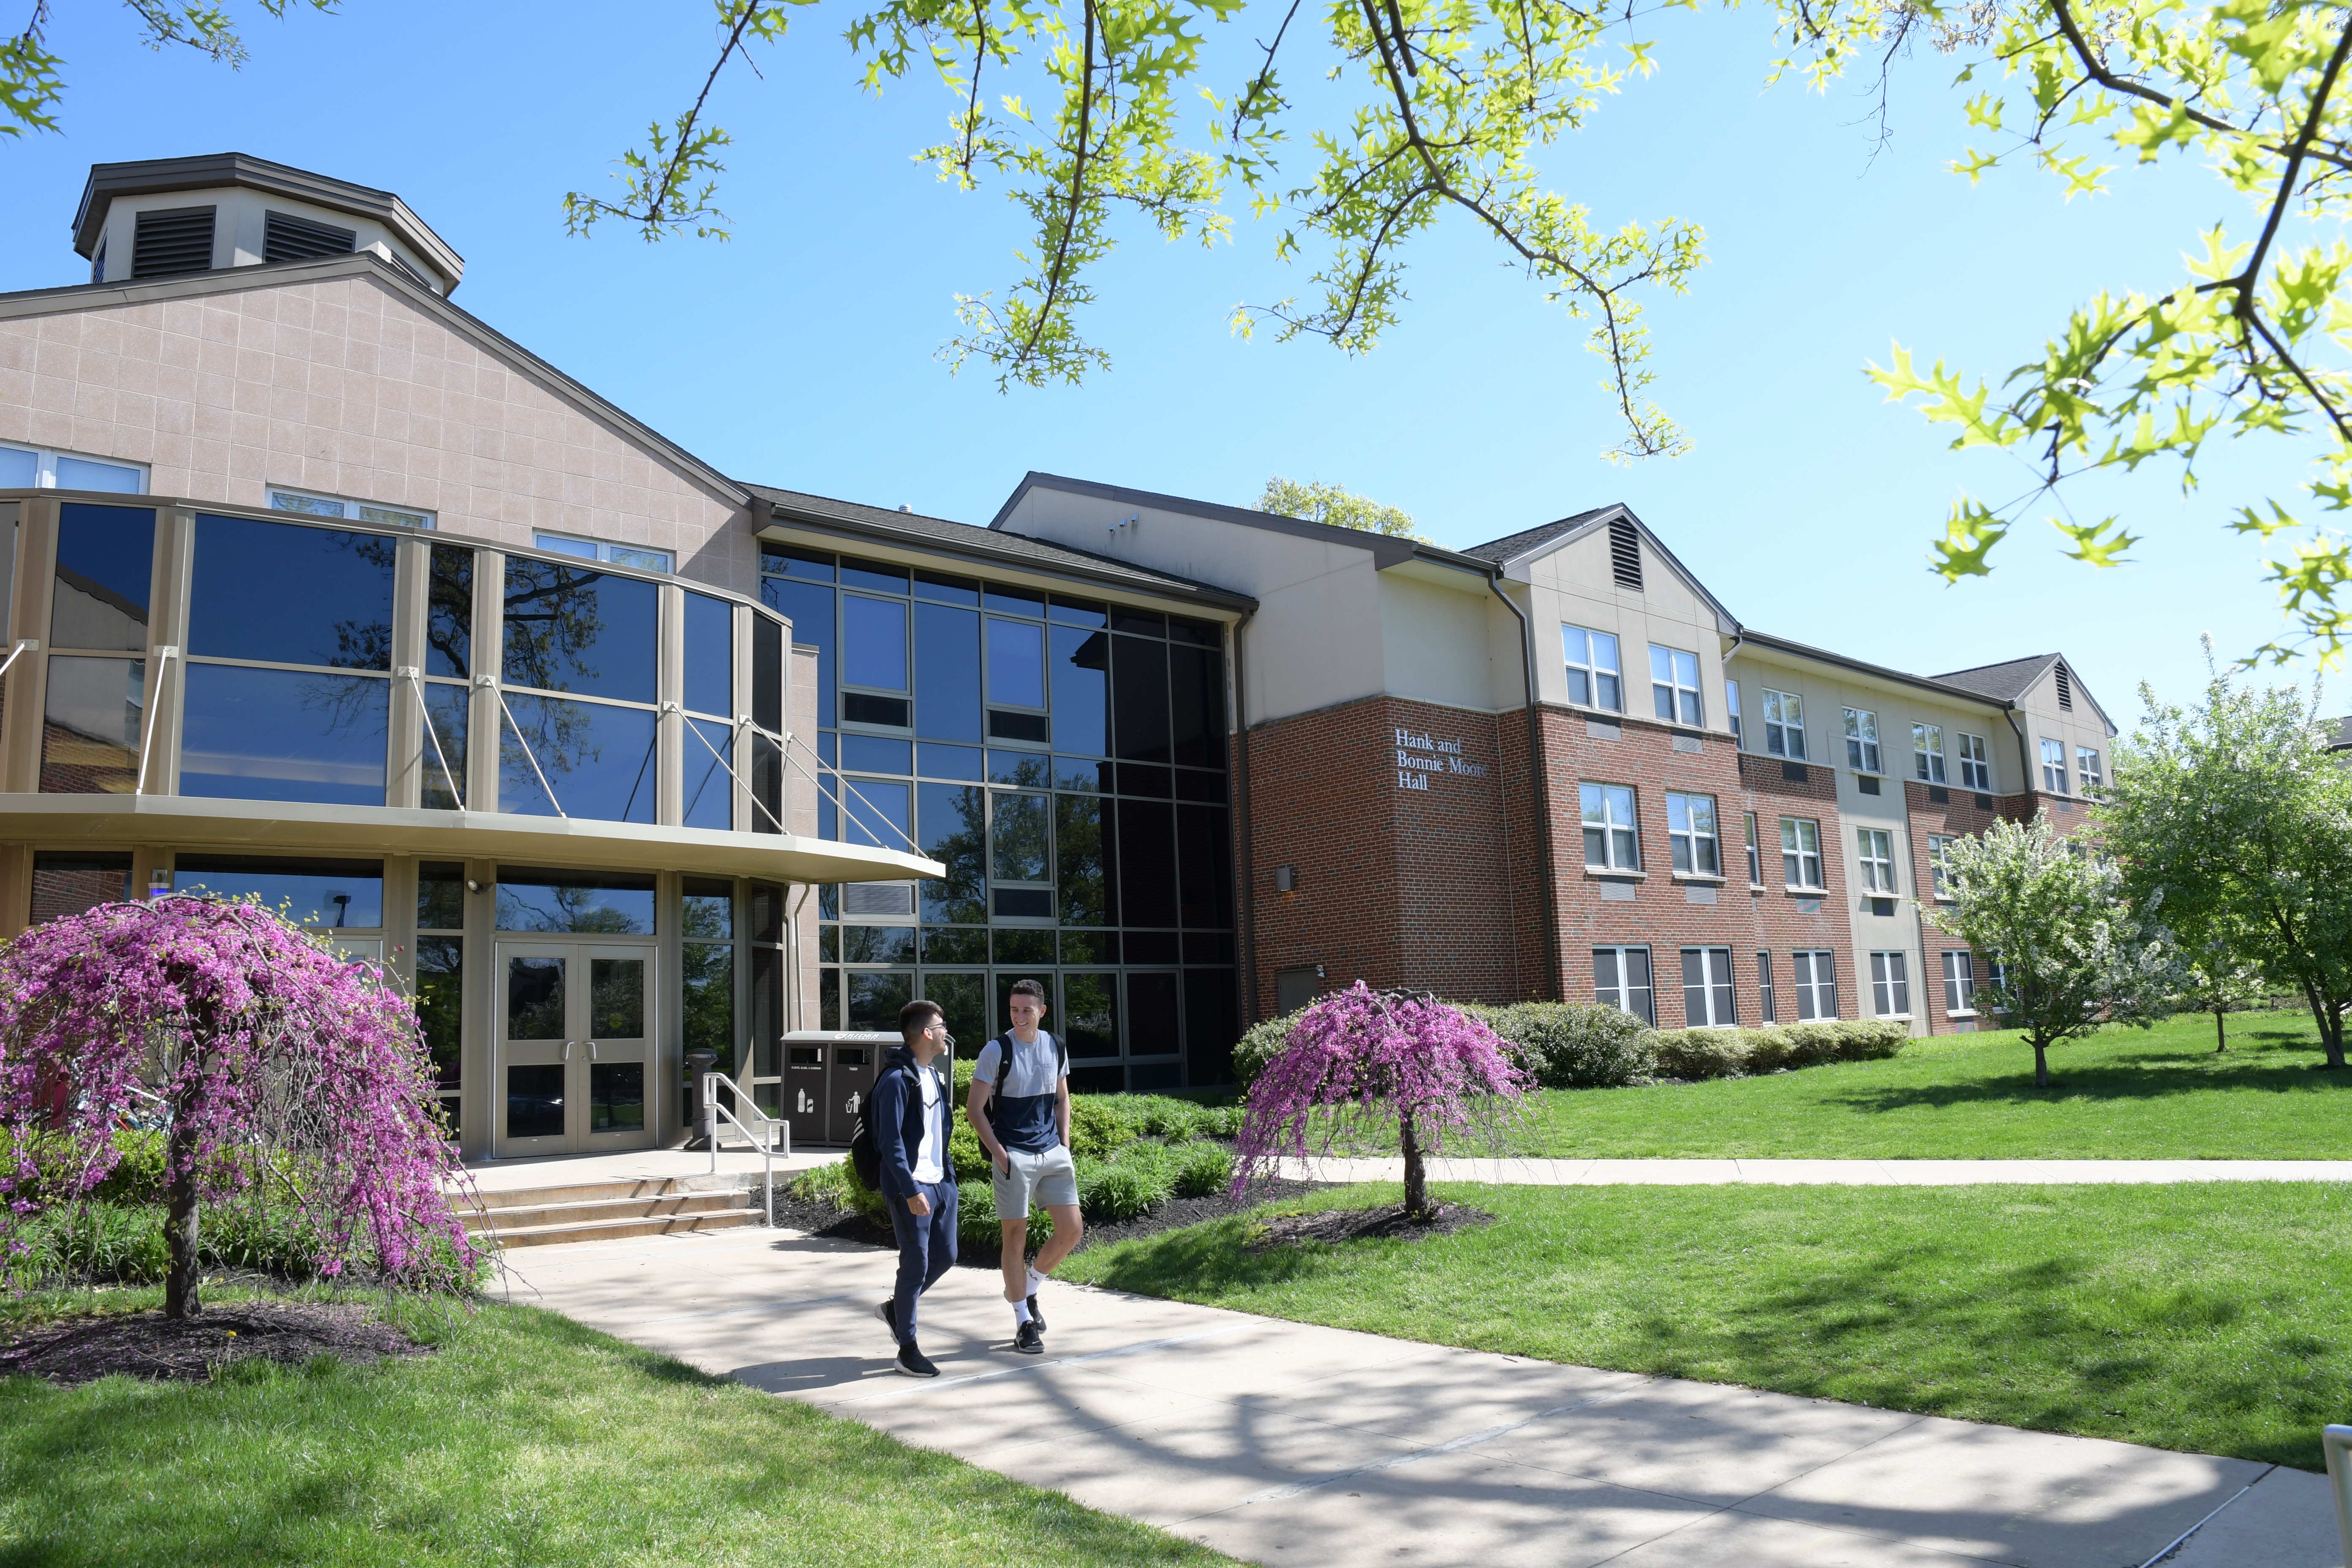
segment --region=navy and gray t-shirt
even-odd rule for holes
[[[1009,1032],[983,1047],[974,1066],[975,1080],[994,1087],[985,1112],[1000,1143],[1009,1150],[1043,1153],[1060,1146],[1056,1093],[1064,1074],[1059,1048],[1052,1034],[1040,1029],[1034,1043],[1023,1043]],[[1008,1041],[1014,1047],[1013,1061],[1001,1084],[996,1080],[1002,1054]]]

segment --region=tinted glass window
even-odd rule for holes
[[[57,574],[49,641],[51,647],[138,651],[147,647],[148,605],[154,543],[154,511],[68,502],[59,508]]]
[[[1058,626],[1051,628],[1053,715],[1059,745],[1064,751],[1097,755],[1108,755],[1109,637],[1106,633]]]
[[[418,866],[417,923],[422,930],[462,930],[464,925],[466,891],[463,867],[457,863],[423,862]]]
[[[1177,899],[1172,806],[1165,803],[1129,800],[1118,803],[1119,887],[1122,923],[1130,926],[1171,926],[1177,924]]]
[[[868,845],[904,853],[911,843],[910,787],[906,784],[863,778],[850,779],[842,797],[845,818],[844,839],[848,843]]]
[[[912,772],[912,742],[886,737],[849,734],[840,737],[838,765],[849,771],[905,774]]]
[[[991,585],[985,591],[985,603],[988,609],[1023,616],[1042,618],[1045,613],[1045,596],[999,585]]]
[[[929,604],[915,605],[916,682],[916,728],[920,736],[974,742],[982,739],[979,615],[975,611]]]
[[[649,703],[656,698],[657,588],[650,582],[614,576],[571,564],[509,557],[506,568],[503,680],[513,685]]]
[[[784,727],[784,627],[762,616],[755,616],[752,630],[752,670],[753,687],[751,713],[754,724],[781,736]]]
[[[425,699],[418,756],[421,785],[420,803],[426,809],[460,809],[466,783],[469,716],[469,688],[462,686],[435,683],[425,686]]]
[[[1130,1058],[1173,1054],[1178,1048],[1177,975],[1171,973],[1134,973],[1127,977],[1129,1013],[1128,1047]]]
[[[898,602],[875,599],[856,595],[843,595],[843,683],[902,692],[908,689],[907,605]]]
[[[1166,631],[1166,617],[1160,613],[1139,610],[1121,605],[1114,605],[1111,610],[1112,623],[1114,630],[1163,637]]]
[[[382,862],[371,860],[271,859],[184,854],[175,858],[173,891],[257,901],[267,908],[282,910],[296,923],[338,929],[374,929],[383,925]]]
[[[436,1087],[446,1095],[462,1089],[463,940],[446,937],[420,937],[415,949],[416,1007],[420,1025],[434,1067]],[[454,1131],[455,1106],[444,1100]]]
[[[651,710],[509,693],[505,700],[515,722],[500,731],[499,807],[505,813],[558,816],[554,801],[561,800],[562,814],[573,817],[646,823],[655,821],[656,715]],[[517,738],[517,731],[529,742],[528,752]]]
[[[731,717],[733,713],[733,608],[728,602],[693,592],[684,594],[684,705],[691,710]]]
[[[734,888],[731,881],[716,879],[688,878],[684,879],[682,905],[682,931],[688,938],[718,939],[733,936]]]
[[[1221,644],[1220,629],[1215,623],[1196,621],[1171,616],[1169,621],[1169,636],[1171,642],[1181,642],[1207,647],[1218,647]]]
[[[1108,803],[1090,795],[1062,795],[1055,796],[1055,858],[1060,921],[1064,926],[1096,927],[1108,923],[1112,918],[1108,902],[1107,855],[1109,847],[1103,831],[1103,820]]]
[[[724,831],[732,827],[732,779],[722,759],[730,759],[732,726],[712,721],[688,720],[683,752],[683,826]]]
[[[1114,731],[1118,757],[1157,763],[1170,761],[1167,647],[1161,643],[1123,637],[1115,638]]]
[[[687,942],[682,949],[681,1008],[685,1050],[708,1049],[715,1055],[717,1070],[734,1072],[733,985],[733,948],[725,942]]]
[[[191,663],[185,668],[180,791],[184,795],[365,805],[384,805],[389,681],[367,677]]]
[[[1193,927],[1220,928],[1226,924],[1231,900],[1231,855],[1227,833],[1227,814],[1221,808],[1189,805],[1178,806],[1179,894],[1182,924]]]
[[[1046,756],[1035,752],[992,750],[988,752],[988,776],[991,782],[1040,789],[1049,786],[1052,764]]]
[[[48,659],[39,792],[131,794],[138,786],[138,768],[142,734],[144,659],[58,657]]]
[[[920,572],[914,574],[914,597],[943,603],[976,607],[980,602],[980,585],[976,582],[963,578]]]
[[[189,655],[369,670],[390,670],[392,612],[396,546],[392,537],[253,519],[198,516],[195,524],[188,640]]]
[[[840,566],[841,582],[846,586],[867,588],[904,595],[908,591],[908,573],[906,567],[853,558],[843,558]]]
[[[817,690],[819,728],[831,729],[835,723],[835,592],[829,587],[771,578],[761,584],[761,601],[790,621],[793,644],[814,647],[818,650]]]
[[[814,582],[832,583],[835,575],[835,558],[829,554],[762,545],[761,562],[762,573],[776,574]]]
[[[1047,880],[1051,871],[1049,800],[1047,795],[998,792],[993,795],[992,879],[998,881],[1034,882]]]
[[[425,674],[467,679],[472,667],[471,627],[474,586],[475,553],[471,551],[436,544],[430,549]]]
[[[1108,625],[1108,608],[1100,603],[1055,595],[1051,600],[1051,618],[1055,622],[1081,627],[1102,628]]]
[[[505,931],[604,934],[653,934],[655,930],[654,878],[625,873],[578,873],[500,867],[497,892],[498,928]]]
[[[1169,648],[1171,706],[1174,761],[1192,766],[1222,767],[1226,764],[1221,656],[1206,649],[1173,645]]]
[[[946,867],[944,878],[919,883],[923,921],[935,923],[978,923],[984,921],[986,830],[984,792],[977,787],[942,784],[919,784],[919,818],[922,853]]]
[[[987,624],[988,694],[990,702],[1036,708],[1045,707],[1044,627],[1034,624],[1004,620],[991,616]]]
[[[976,781],[983,777],[983,752],[975,747],[925,742],[919,749],[919,772],[927,776]]]

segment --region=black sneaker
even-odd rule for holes
[[[909,1342],[900,1347],[896,1361],[897,1371],[904,1374],[919,1378],[931,1378],[939,1375],[939,1368],[920,1352],[916,1344]]]
[[[1031,1295],[1026,1300],[1026,1306],[1030,1315],[1030,1321],[1042,1334],[1046,1327],[1035,1295]]]
[[[1041,1354],[1043,1351],[1043,1338],[1039,1326],[1034,1321],[1019,1324],[1013,1347],[1016,1352],[1026,1354]]]
[[[898,1338],[895,1314],[895,1300],[886,1299],[877,1303],[874,1310],[874,1315],[890,1329],[894,1341]]]

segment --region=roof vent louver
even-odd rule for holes
[[[2066,666],[2061,661],[2055,665],[2053,669],[2054,680],[2059,705],[2062,710],[2071,711],[2074,706],[2071,679]]]
[[[208,270],[212,266],[215,207],[210,206],[144,211],[136,216],[131,278],[143,279]]]
[[[264,261],[270,264],[305,260],[352,253],[355,247],[356,232],[270,210],[266,216],[264,249]]]
[[[1643,588],[1642,563],[1637,531],[1630,521],[1621,518],[1610,522],[1610,547],[1614,580],[1619,586],[1637,591]]]

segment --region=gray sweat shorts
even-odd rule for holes
[[[992,1189],[997,1213],[1002,1219],[1025,1219],[1030,1214],[1033,1202],[1046,1208],[1079,1203],[1074,1159],[1066,1146],[1057,1146],[1049,1152],[1034,1152],[1008,1149],[1009,1175],[991,1162]]]

